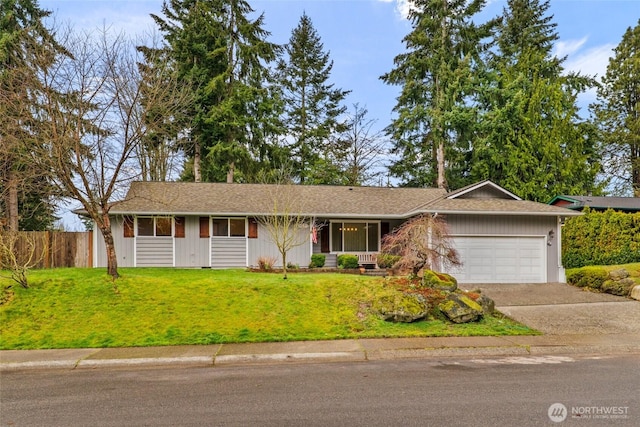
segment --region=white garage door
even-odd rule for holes
[[[460,236],[454,238],[456,248],[459,252],[463,265],[450,271],[460,283],[539,283],[546,282],[545,241],[544,237],[464,237]]]

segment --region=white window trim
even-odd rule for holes
[[[377,253],[380,251],[381,241],[381,220],[329,220],[329,243],[330,253],[332,254],[355,253],[353,254],[362,253]],[[342,231],[342,246],[341,251],[333,251],[333,234],[332,230],[333,224],[340,224],[344,229],[344,223],[346,222],[358,224],[364,224],[366,228],[370,224],[377,224],[377,245],[378,249],[375,251],[369,251],[369,237],[367,232],[366,237],[366,251],[344,251],[344,231]]]
[[[138,216],[135,216],[135,224],[134,237],[154,237],[154,238],[158,237],[162,238],[171,237],[173,238],[175,234],[175,216],[171,215],[172,216],[166,216],[158,215],[154,216],[146,215],[142,215]],[[171,230],[169,236],[156,236],[157,226],[157,222],[156,222],[158,218],[169,218],[171,221]],[[149,218],[153,219],[153,235],[140,235],[138,228],[138,220],[141,218],[147,219]]]
[[[247,239],[248,233],[248,222],[246,217],[210,217],[210,234],[211,238],[237,238],[235,239],[243,238]],[[216,220],[227,220],[227,236],[213,235],[213,222]],[[231,236],[231,227],[230,220],[244,220],[244,236]]]

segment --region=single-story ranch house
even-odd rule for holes
[[[314,224],[298,230],[306,243],[288,252],[287,260],[302,267],[308,267],[312,253],[326,253],[326,267],[335,267],[338,254],[346,253],[356,254],[365,259],[379,252],[382,237],[411,217],[425,213],[443,215],[464,264],[450,271],[461,283],[536,283],[564,281],[564,270],[561,264],[561,227],[565,217],[581,214],[561,207],[524,200],[490,181],[484,181],[449,193],[440,189],[330,186],[164,182],[133,182],[124,200],[114,203],[110,211],[119,267],[163,267],[230,268],[256,266],[260,257],[272,257],[279,260],[279,254],[266,229],[254,218],[274,213],[274,188],[284,188],[297,207],[296,212],[315,219]],[[100,233],[94,233],[95,266],[106,266],[105,247]]]

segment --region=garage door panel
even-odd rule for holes
[[[464,265],[448,270],[462,283],[526,283],[546,282],[545,245],[544,237],[492,237],[488,236],[468,237],[459,236],[454,238],[454,243]]]

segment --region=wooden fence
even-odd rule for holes
[[[92,232],[68,232],[46,231],[39,232],[20,232],[17,239],[14,250],[19,259],[23,259],[31,254],[35,255],[34,260],[38,262],[32,268],[82,267],[92,267],[93,263],[93,257]]]

